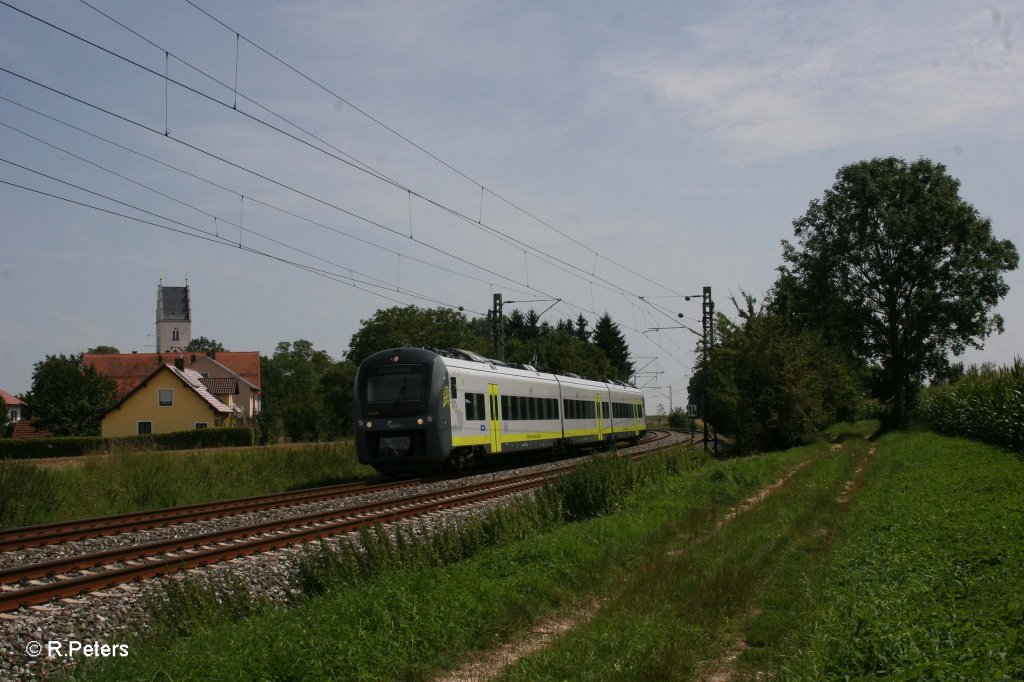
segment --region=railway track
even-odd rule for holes
[[[371,502],[336,510],[321,511],[178,538],[150,542],[30,564],[0,570],[0,613],[141,580],[349,532],[368,524],[392,522],[533,489],[577,466],[575,461],[540,472],[519,474],[481,483],[468,483],[437,492],[415,492],[382,502]],[[19,547],[44,545],[38,538],[65,538],[53,542],[124,532],[114,528],[140,529],[217,516],[271,508],[278,497],[278,506],[292,506],[324,496],[356,495],[375,490],[408,488],[423,483],[421,479],[380,484],[349,484],[282,495],[258,497],[59,524],[7,530],[0,539]],[[638,459],[665,446],[653,447],[655,443],[669,438],[670,432],[664,432],[643,442],[649,449],[629,455]],[[30,544],[32,528],[38,529],[35,544]]]

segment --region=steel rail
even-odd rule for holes
[[[526,474],[439,491],[410,495],[387,501],[303,515],[183,538],[159,541],[7,569],[0,571],[0,612],[44,603],[54,598],[72,597],[87,591],[101,590],[112,586],[209,564],[355,530],[364,525],[390,522],[534,488],[578,466],[579,462],[571,462],[543,472]],[[10,584],[55,575],[58,581],[15,588]],[[142,560],[148,563],[111,568],[112,564]],[[645,443],[652,444],[671,436],[668,431]],[[62,572],[80,570],[84,575],[68,578]],[[652,449],[657,450],[674,447],[675,443]],[[186,556],[177,556],[175,552],[184,552]]]
[[[459,489],[420,494],[385,502],[305,516],[219,533],[207,534],[168,543],[176,547],[170,554],[165,552],[162,558],[153,558],[144,564],[105,569],[53,582],[0,591],[0,613],[21,607],[42,604],[54,598],[72,597],[87,591],[94,591],[142,579],[175,572],[355,530],[368,524],[391,522],[457,506],[461,506],[538,487],[552,476],[549,472],[523,475],[496,482],[481,483]],[[254,539],[225,546],[209,545],[252,536],[259,533]],[[173,551],[183,551],[188,556],[176,556]],[[43,568],[47,564],[36,564],[36,570]],[[115,561],[130,561],[122,556]],[[63,564],[63,559],[52,564]],[[288,529],[283,533],[273,532]]]
[[[378,483],[357,482],[274,494],[202,503],[108,516],[20,527],[0,530],[0,552],[17,550],[121,533],[270,509],[288,507],[338,497],[413,486],[422,483],[424,479],[408,479],[402,481]]]
[[[362,481],[287,492],[199,503],[144,511],[11,528],[0,530],[0,553],[166,526],[292,506],[328,499],[342,495],[354,495],[408,487],[422,483],[446,480],[446,476],[426,479],[418,478],[376,483]]]

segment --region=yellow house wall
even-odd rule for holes
[[[152,433],[162,433],[195,429],[196,422],[207,422],[210,429],[216,427],[218,415],[207,402],[186,386],[169,369],[164,369],[124,402],[121,406],[109,412],[102,420],[101,433],[104,438],[138,434],[138,421],[152,421]],[[168,388],[173,389],[173,404],[169,406],[159,406],[159,389]]]

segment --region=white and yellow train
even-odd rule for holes
[[[355,438],[359,460],[387,474],[404,474],[448,464],[459,467],[494,454],[588,446],[603,446],[618,441],[637,441],[646,431],[644,400],[640,390],[619,381],[593,381],[574,376],[541,372],[527,365],[511,365],[459,350],[442,351],[418,348],[398,348],[378,352],[363,361],[356,376],[354,402]]]

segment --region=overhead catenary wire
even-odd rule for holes
[[[449,163],[377,118],[278,56],[266,48],[247,37],[198,5],[192,0],[184,0],[190,5],[227,30],[239,36],[248,43],[302,78],[404,141],[474,185],[484,189],[484,184]],[[488,193],[542,225],[550,229],[575,244],[636,276],[669,292],[676,293],[672,288],[655,281],[640,273],[604,255],[530,212],[515,202],[487,188]]]
[[[155,76],[164,78],[165,82],[164,84],[166,89],[172,82],[200,96],[206,97],[217,103],[237,110],[237,102],[241,99],[246,101],[250,101],[244,94],[238,91],[237,70],[236,71],[236,78],[234,87],[228,86],[235,95],[235,105],[228,104],[220,101],[215,98],[211,98],[207,95],[169,77],[169,70],[166,66],[169,54],[177,61],[182,61],[180,58],[169,53],[169,51],[165,51],[165,73],[162,75],[149,69]],[[475,222],[482,225],[484,197],[485,193],[490,194],[494,197],[513,206],[521,211],[520,207],[516,206],[497,193],[484,187],[484,185],[480,184],[481,196],[480,213],[477,221],[473,221],[466,216],[454,211],[448,207],[438,203],[433,200],[416,193],[419,196],[425,201],[433,204],[439,208],[455,215],[460,219],[470,222]],[[158,131],[136,121],[132,121],[123,116],[121,116],[110,111],[104,110],[102,108],[96,107],[97,109],[102,111],[107,114],[136,125],[141,125],[144,129],[153,131],[174,139],[173,135],[170,135],[169,122],[167,114],[167,102],[165,98],[165,125],[163,131]],[[597,282],[593,279],[589,279],[590,284],[592,288],[595,284],[600,288],[627,296],[627,298],[636,295],[631,292],[608,280],[599,277]],[[593,276],[596,272],[598,259],[603,259],[616,266],[622,267],[628,271],[629,269],[613,260],[604,256],[596,251],[591,251],[594,255],[594,267],[588,272],[569,263],[562,261],[562,265],[572,268],[578,271],[579,273]],[[248,172],[252,172],[258,177],[270,182],[275,182],[275,181],[236,164],[232,162],[212,154],[209,152],[188,143],[183,140],[175,139],[175,141],[188,147],[196,150],[202,153],[210,155],[214,158],[225,163],[231,164]],[[253,117],[245,112],[238,111],[243,115],[245,115],[262,124],[267,125],[273,130],[280,132],[308,146],[322,153],[325,153],[334,158],[338,158],[324,150],[319,148],[315,145],[311,145],[305,141],[297,138],[286,131],[283,131],[276,127],[268,124],[264,121],[256,117]],[[459,258],[455,255],[433,246],[424,242],[415,241],[427,248],[431,248],[440,253],[444,254],[445,256],[455,258],[475,268],[480,268],[479,263],[468,261]],[[335,209],[347,213],[360,220],[366,220],[377,227],[380,227],[393,233],[397,234],[399,232],[382,224],[376,223],[376,221],[371,221],[362,216],[356,215],[339,206],[330,206]],[[543,257],[543,253],[540,256],[533,245],[525,245],[524,252],[524,260],[526,257],[527,250],[536,257],[541,260],[553,265],[555,264]],[[587,308],[575,304],[570,301],[564,303],[581,311],[588,311],[596,314],[596,307],[593,302],[593,295],[591,308]],[[349,165],[356,167],[364,172],[369,172],[373,175],[374,171],[370,167],[357,161],[353,161]],[[522,283],[495,272],[491,271],[486,271],[490,274],[513,283],[522,286]],[[291,191],[295,191],[308,197],[319,202],[319,198],[311,197],[297,188],[282,185]],[[526,286],[532,291],[545,295],[552,295],[547,292],[541,291],[529,285],[529,281],[527,280]],[[507,235],[504,235],[507,239],[512,240],[512,244],[526,244]],[[250,40],[236,33],[236,43],[240,40],[246,40],[246,42],[253,43]],[[220,232],[217,226],[218,221],[216,217],[214,217],[214,231],[216,235]],[[4,68],[3,71],[20,78],[24,78],[24,77]],[[95,106],[72,96],[72,99],[88,106]],[[119,58],[123,58],[104,48],[97,46],[100,49]],[[273,114],[270,110],[257,103],[256,106],[258,106],[262,109],[271,113],[272,115],[277,116],[277,114]],[[414,191],[410,189],[407,190],[411,203],[411,197]],[[2,4],[16,10],[8,2],[2,2]],[[412,238],[412,226],[410,220],[410,231],[409,238]],[[47,86],[41,86],[55,92],[60,92]],[[286,119],[281,119],[293,126],[296,125]],[[240,203],[244,206],[245,201],[244,198],[240,198]],[[237,68],[238,53],[236,48],[236,70]],[[398,254],[399,260],[402,255],[406,255],[407,258],[411,256],[407,254]],[[395,183],[385,176],[380,178]],[[303,130],[303,134],[309,134],[301,128],[294,126],[299,130]],[[640,332],[640,329],[630,328],[633,331]],[[38,85],[43,85],[35,81],[28,80],[35,83]],[[494,286],[494,282],[489,282],[489,286]],[[636,306],[631,306],[635,314]],[[629,328],[628,325],[622,324],[623,327]],[[655,343],[655,345],[661,348],[660,344]],[[276,210],[282,210],[275,207],[271,206]],[[584,281],[588,281],[586,278],[581,277]],[[253,45],[256,47],[262,50],[258,45]],[[196,68],[189,64],[189,68]],[[439,159],[438,159],[438,162],[445,163]],[[59,93],[67,96],[69,96],[65,93]],[[639,275],[639,273],[632,271],[635,274]],[[352,108],[359,110],[356,106]],[[243,196],[247,197],[250,195],[247,194]],[[499,230],[496,234],[501,234]],[[607,284],[609,286],[603,286],[603,284]],[[242,229],[240,226],[240,235]],[[351,107],[351,103],[345,102],[349,104]],[[337,160],[341,161],[344,159],[339,159]],[[274,183],[279,185],[282,183]],[[387,248],[385,247],[377,247],[380,248]],[[361,165],[360,168],[357,164]],[[416,144],[409,141],[412,144]],[[400,184],[395,186],[401,186]],[[533,216],[536,220],[536,216]],[[242,196],[239,192],[240,197]],[[253,200],[250,196],[251,201]],[[141,36],[141,34],[136,34]]]
[[[238,190],[234,189],[145,153],[85,129],[21,103],[0,95],[1,100],[95,139],[186,176],[215,188],[241,197],[242,193]],[[450,274],[493,286],[493,282],[459,271],[426,260],[382,245],[378,243],[310,218],[247,194],[250,201],[280,213],[316,226],[345,237],[392,254],[400,254],[407,259]],[[28,134],[11,126],[6,126],[52,147],[49,142]],[[63,148],[59,148],[63,152],[87,162],[91,162]],[[218,216],[212,216],[215,221],[215,229]]]
[[[134,126],[153,134],[158,135],[199,153],[318,203],[398,236],[406,237],[403,232],[368,218],[240,164],[225,158],[173,135],[165,135],[160,131],[124,115],[120,114],[4,67],[0,66],[0,71],[8,74]],[[554,297],[551,293],[533,287],[526,283],[519,282],[513,278],[496,272],[422,240],[409,237],[410,240],[461,262],[545,296]],[[562,298],[566,304],[585,312],[592,312],[589,308],[573,303],[567,299]],[[638,334],[641,330],[634,329]]]
[[[292,266],[402,305],[407,303],[364,287],[381,287],[381,286],[288,259],[213,235],[207,231],[111,197],[1,158],[0,161],[93,195],[179,226],[178,228],[123,213],[9,181],[0,179],[0,184],[6,185],[108,214],[224,246],[238,249]],[[423,300],[452,309],[464,309],[462,307],[407,290],[399,292],[411,298]],[[469,310],[476,315],[483,315],[482,312]]]
[[[545,262],[587,281],[587,271],[563,259],[551,255],[482,221],[482,205],[479,219],[475,222],[468,216],[393,179],[376,169],[345,152],[288,119],[246,96],[240,95],[246,100],[252,103],[305,134],[341,154],[342,158],[270,124],[220,100],[180,82],[172,80],[176,85],[225,107],[234,109],[244,116],[311,148],[369,175],[398,189],[407,191],[411,197],[413,195],[471,225],[476,225],[492,236],[510,245],[529,250],[537,257]],[[124,61],[160,78],[160,74],[137,62],[33,15],[22,10],[17,10],[24,14]],[[603,288],[613,293],[621,291],[636,295],[602,277],[596,277],[596,259],[600,257],[625,270],[669,291],[673,290],[649,279],[645,276],[584,246],[595,255],[595,266],[590,274],[591,282],[595,279],[608,286]],[[521,207],[480,184],[481,189],[555,231],[575,242],[572,238]],[[156,48],[163,50],[158,44],[93,6],[84,0],[79,1]],[[233,88],[215,78],[187,61],[175,56],[177,60],[224,87],[232,90],[237,98],[237,81]],[[464,177],[469,178],[406,138],[381,123],[371,116],[370,118],[387,129]],[[246,41],[278,61],[284,62],[243,36]],[[194,4],[189,3],[225,27],[227,26]],[[349,102],[333,93],[329,93],[351,106]],[[357,107],[352,107],[364,115],[370,116]],[[10,6],[6,1],[0,0],[0,4]],[[289,65],[285,64],[291,70],[301,73]],[[568,268],[576,272],[570,272],[564,268]]]

